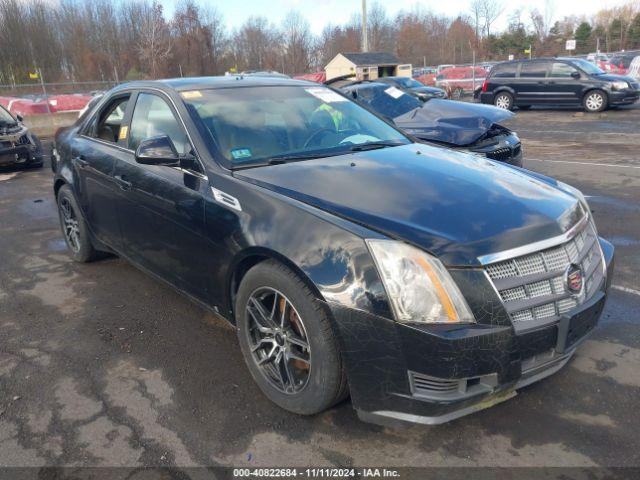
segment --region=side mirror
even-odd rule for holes
[[[22,115],[18,114],[16,114],[16,118],[18,121],[19,122],[23,122],[23,118]]]
[[[571,73],[571,77],[574,79],[579,80],[581,77],[580,73],[576,71],[575,71]]]
[[[138,163],[147,165],[166,166],[180,166],[180,158],[174,145],[171,139],[165,135],[161,135],[142,140],[137,149],[135,154],[135,158]]]

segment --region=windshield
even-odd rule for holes
[[[398,80],[397,78],[397,83],[404,88],[419,88],[424,86],[423,84],[418,81],[411,78],[399,78]]]
[[[380,114],[390,118],[396,118],[424,105],[422,101],[410,95],[406,94],[397,88],[378,86],[379,87],[363,88],[355,91],[357,95],[356,100]]]
[[[281,158],[307,158],[348,153],[357,145],[372,143],[406,144],[411,142],[404,135],[356,104],[328,88],[319,86],[267,86],[255,87],[224,88],[181,93],[188,107],[201,121],[205,128],[215,140],[222,155],[234,167]]]
[[[9,112],[5,110],[1,105],[0,108],[0,123],[7,123],[11,124],[15,123],[15,120]]]
[[[584,71],[589,74],[593,74],[595,75],[605,73],[601,69],[594,64],[588,61],[581,59],[576,59],[571,61],[574,65],[574,66],[578,67]]]

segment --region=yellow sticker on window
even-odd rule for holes
[[[181,96],[185,99],[190,99],[201,98],[202,96],[201,92],[199,91],[186,91],[181,93]]]
[[[121,128],[120,126],[119,136],[119,140],[124,140],[127,138],[128,128],[127,126],[122,126]]]
[[[127,135],[129,128],[130,127],[125,126],[124,127],[120,127],[120,135],[118,135],[118,139],[121,140],[125,140],[127,139]]]

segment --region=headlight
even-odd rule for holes
[[[391,303],[397,322],[440,323],[473,323],[475,320],[463,296],[447,271],[439,260],[420,250],[404,243],[390,240],[367,240],[367,244],[371,252]]]
[[[579,201],[585,209],[586,213],[590,215],[590,208],[586,199],[582,192],[576,188],[570,185],[560,181],[556,181],[559,188],[575,196]]]
[[[613,81],[615,82],[611,82],[611,85],[614,90],[623,90],[629,88],[630,88],[628,83],[624,81]]]

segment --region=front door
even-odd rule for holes
[[[127,112],[130,95],[127,93],[116,97],[105,104],[84,127],[80,134],[74,138],[72,145],[72,165],[76,172],[78,201],[93,235],[99,240],[116,249],[120,248],[120,234],[117,214],[114,203],[118,187],[114,181],[113,172],[116,160],[125,158],[127,154],[120,141],[121,132],[120,128]]]
[[[547,80],[550,97],[554,103],[560,104],[575,103],[580,103],[581,99],[581,93],[583,87],[579,76],[575,77],[571,75],[581,75],[576,68],[569,64],[562,62],[553,62]]]
[[[181,155],[190,154],[192,149],[184,127],[164,97],[159,94],[142,92],[137,95],[127,140],[128,152],[127,159],[115,162],[114,177],[121,187],[118,213],[124,246],[122,252],[137,264],[168,281],[180,289],[206,302],[210,280],[208,244],[205,237],[204,218],[205,197],[208,193],[208,183],[203,171],[185,170],[175,167],[143,165],[136,162],[135,151],[142,140],[159,135],[168,135]]]

